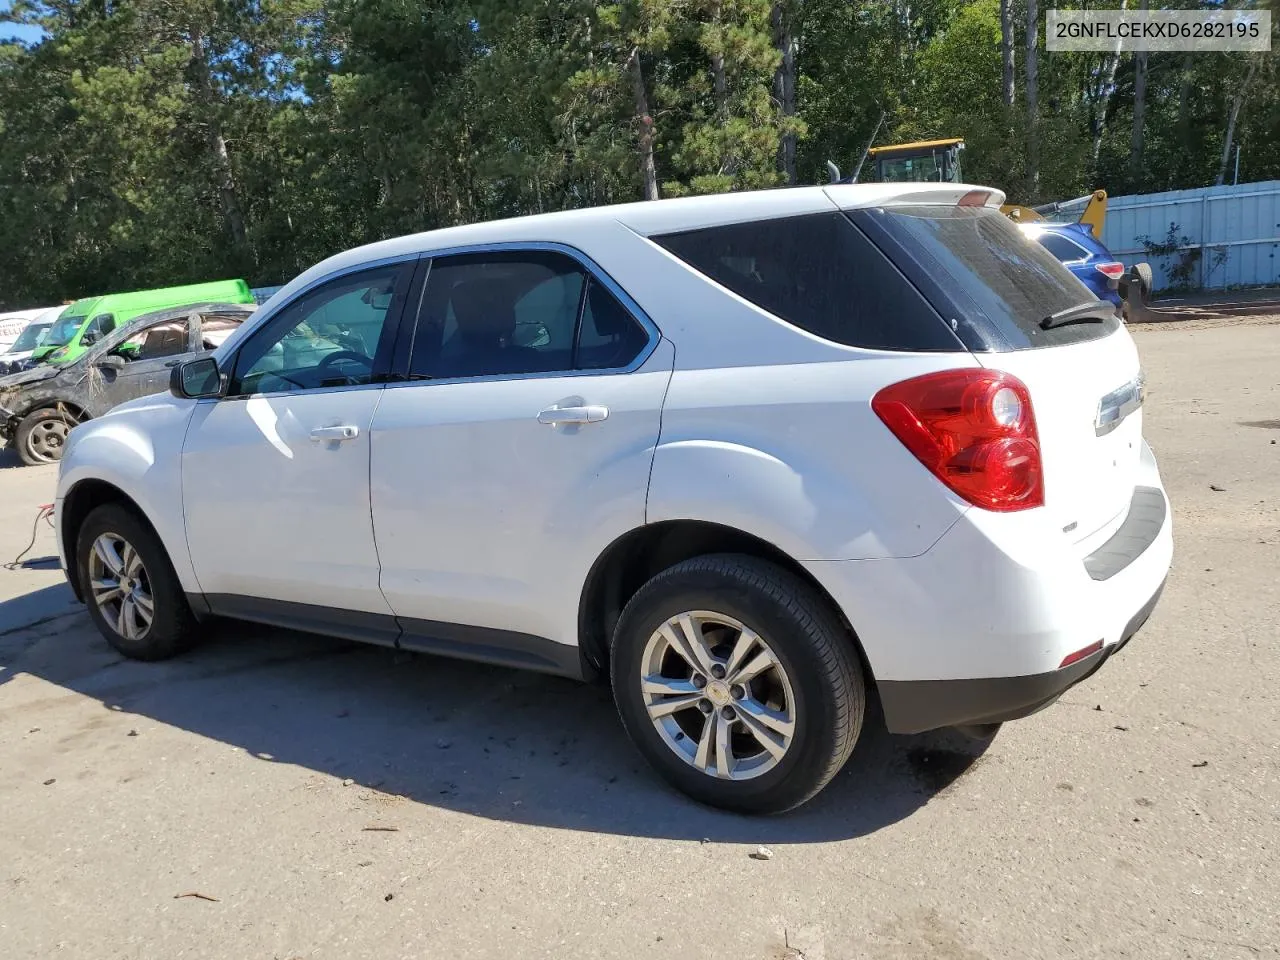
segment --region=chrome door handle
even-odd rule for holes
[[[539,423],[551,425],[585,424],[599,422],[608,418],[608,408],[604,406],[572,406],[562,407],[554,405],[541,411],[537,418]]]
[[[351,425],[336,425],[334,426],[318,427],[311,430],[310,439],[314,442],[339,442],[353,439],[357,437],[359,433],[358,427]]]

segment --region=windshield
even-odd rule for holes
[[[884,182],[942,182],[944,178],[940,155],[935,154],[923,157],[890,159],[882,161],[880,179]]]
[[[31,350],[42,342],[42,337],[51,327],[51,323],[30,323],[21,333],[10,348],[10,352],[26,351]]]
[[[1099,338],[1116,331],[1118,324],[1109,304],[1104,304],[1051,253],[1028,236],[996,209],[981,207],[905,206],[881,208],[871,214],[904,249],[912,253],[961,307],[963,318],[993,331],[1005,349],[1051,346]],[[1093,300],[1106,318],[1098,322],[1041,329],[1040,322],[1046,317]]]
[[[85,315],[77,316],[62,316],[53,325],[42,342],[41,346],[62,346],[70,342],[86,319]]]

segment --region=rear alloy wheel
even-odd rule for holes
[[[158,535],[134,511],[122,503],[108,503],[92,509],[77,533],[75,559],[79,584],[95,626],[113,647],[125,656],[141,660],[160,660],[186,650],[199,636],[199,627]]]
[[[18,425],[15,435],[15,445],[22,460],[29,465],[53,463],[61,459],[71,430],[74,425],[65,414],[55,408],[46,408],[29,413]]]
[[[677,755],[703,773],[720,779],[741,780],[759,776],[773,769],[784,757],[795,735],[795,698],[789,678],[778,658],[760,636],[730,615],[706,611],[689,611],[670,618],[652,634],[643,654],[643,672],[640,682],[649,716],[658,734]]]
[[[864,688],[852,641],[815,590],[785,570],[751,557],[724,555],[695,558],[663,571],[642,587],[627,605],[615,633],[611,661],[615,699],[628,733],[656,769],[670,782],[703,803],[748,812],[770,813],[785,811],[809,799],[842,767],[857,738],[863,714]]]

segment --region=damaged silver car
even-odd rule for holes
[[[16,449],[23,462],[30,465],[55,462],[61,458],[70,430],[78,423],[101,415],[120,403],[168,389],[171,368],[181,361],[219,346],[255,309],[254,305],[209,303],[145,314],[112,332],[77,361],[62,367],[46,365],[0,378],[0,436]]]

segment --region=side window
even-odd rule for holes
[[[314,289],[288,304],[261,329],[255,332],[238,352],[229,395],[301,391],[329,387],[371,383],[380,346],[385,340],[388,317],[393,315],[397,297],[403,296],[403,284],[411,265],[394,264],[344,276]]]
[[[190,339],[190,318],[182,318],[148,327],[130,336],[110,351],[129,360],[146,360],[179,355],[188,352]]]
[[[1089,254],[1084,249],[1067,238],[1051,233],[1041,233],[1037,238],[1040,244],[1062,262],[1070,262],[1086,258]]]
[[[650,238],[696,270],[751,303],[804,331],[837,343],[866,348],[903,351],[956,349],[959,342],[918,292],[854,224],[841,213],[824,213],[705,228]]]
[[[593,280],[574,258],[552,251],[497,251],[438,258],[431,264],[421,301],[410,363],[410,377],[432,379],[492,376],[620,367],[631,363],[648,342],[647,333],[606,288]]]
[[[200,317],[201,348],[205,350],[215,350],[242,324],[249,314],[220,315],[216,314],[205,314]]]
[[[577,353],[577,368],[582,369],[605,369],[625,367],[634,361],[647,344],[649,335],[609,290],[596,280],[591,278],[583,311]]]
[[[112,328],[106,324],[112,317],[108,314],[99,314],[92,318],[85,326],[80,338],[81,343],[87,345],[101,341]]]
[[[410,363],[410,376],[418,378],[446,378],[519,374],[571,369],[574,333],[586,277],[576,261],[562,254],[542,250],[461,255],[433,260],[423,292]]]

